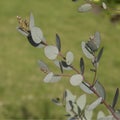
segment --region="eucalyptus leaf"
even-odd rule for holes
[[[32,13],[30,15],[30,20],[29,27],[30,29],[35,26],[34,19],[34,17]]]
[[[45,77],[43,81],[46,83],[52,82],[51,81],[54,74],[52,73],[54,72],[49,72],[51,73],[48,73]]]
[[[73,117],[74,115],[74,113],[72,111],[73,108],[72,103],[71,101],[67,101],[65,106],[67,114],[68,112],[69,114],[69,115]]]
[[[63,73],[63,67],[61,62],[59,62],[59,66],[60,66],[61,73]]]
[[[50,72],[48,67],[43,61],[39,60],[38,63],[40,67],[41,70],[47,73],[49,73]]]
[[[57,82],[61,80],[61,76],[54,74],[50,82],[52,83]]]
[[[89,83],[83,82],[81,84],[80,82],[80,87],[84,92],[89,94],[93,94],[94,93],[90,90],[90,86],[87,84]]]
[[[105,117],[105,114],[101,111],[99,111],[97,115],[97,120],[98,120]]]
[[[97,80],[94,86],[96,90],[96,91],[99,95],[101,97],[104,99],[106,98],[106,93],[104,88],[100,82],[98,81]]]
[[[41,42],[43,38],[43,34],[41,29],[37,27],[32,27],[31,30],[31,34],[33,41],[37,44]]]
[[[94,57],[93,54],[90,52],[91,51],[86,48],[86,43],[84,42],[81,43],[82,47],[82,50],[86,57],[92,60],[94,60]]]
[[[83,76],[80,74],[74,74],[76,75],[72,75],[72,78],[71,76],[70,81],[71,85],[75,86],[79,86],[80,84],[83,80]]]
[[[114,99],[113,97],[112,108],[114,109],[116,104],[117,104],[118,99],[119,95],[119,89],[117,87],[115,94]]]
[[[66,61],[61,61],[62,65],[64,70],[72,70],[72,68],[68,65],[67,65]]]
[[[94,40],[94,42],[97,47],[98,48],[99,48],[101,40],[100,33],[99,32],[95,32],[93,42]]]
[[[92,54],[98,50],[97,46],[96,45],[93,40],[88,41],[85,45],[86,49]]]
[[[75,115],[78,115],[78,105],[77,107],[76,103],[72,103],[73,109],[72,110],[74,111]]]
[[[86,120],[92,120],[93,113],[92,109],[91,111],[85,109],[85,117],[86,119],[84,120],[88,119]]]
[[[81,58],[80,61],[80,69],[82,76],[84,73],[84,71],[85,67],[83,58]]]
[[[74,59],[74,56],[72,52],[70,50],[68,53],[67,51],[66,57],[66,61],[67,65],[71,65]]]
[[[53,74],[53,72],[49,72],[46,76],[45,75],[44,82],[48,83],[52,83],[57,82],[61,79],[61,76]]]
[[[66,99],[65,97],[67,103],[69,101],[75,102],[76,98],[76,96],[71,93],[72,92],[67,89],[65,92],[66,94]]]
[[[95,109],[102,101],[103,100],[102,97],[99,97],[99,98],[87,107],[88,108],[86,109],[90,111]]]
[[[57,47],[56,46],[48,45],[50,46],[46,46],[44,49],[44,52],[47,58],[51,60],[57,59],[55,58],[57,57],[59,52]]]
[[[56,34],[56,45],[60,53],[61,49],[61,43],[60,38],[58,34]]]
[[[92,5],[88,3],[81,5],[78,9],[79,12],[86,12],[92,9]]]
[[[32,46],[37,47],[41,44],[39,43],[35,43],[35,42],[32,37],[31,34],[31,32],[30,32],[27,37],[29,42]]]
[[[81,110],[83,110],[86,104],[86,94],[81,95],[76,101],[77,106],[78,105]]]
[[[58,67],[60,68],[60,63],[62,65],[62,69],[65,70],[72,70],[72,68],[71,67],[67,65],[65,61],[62,61],[54,60],[54,64]]]
[[[71,112],[75,113],[74,114],[74,116],[78,114],[78,108],[76,104],[72,101],[68,101],[70,106]]]
[[[102,47],[99,52],[97,57],[96,62],[100,62],[99,61],[103,53],[104,47]]]

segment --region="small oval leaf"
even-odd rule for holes
[[[67,51],[66,57],[66,61],[67,65],[71,65],[74,59],[74,56],[72,52],[70,50],[68,53]]]
[[[99,32],[95,32],[94,36],[93,41],[97,47],[98,48],[99,48],[101,40],[100,33]]]
[[[57,75],[54,74],[52,77],[50,82],[52,83],[57,82],[61,80],[61,76]]]
[[[47,57],[51,60],[57,59],[56,58],[59,52],[57,47],[55,46],[49,45],[51,46],[47,46],[44,48],[44,52],[46,56]]]
[[[73,75],[70,79],[70,81],[71,85],[75,86],[79,86],[80,84],[83,80],[83,76],[80,74],[77,74]]]
[[[39,65],[41,70],[47,73],[49,73],[50,72],[47,65],[42,61],[40,59],[38,62]]]
[[[41,42],[43,38],[43,34],[40,28],[36,27],[32,27],[31,30],[31,35],[34,42],[38,44],[39,43]]]

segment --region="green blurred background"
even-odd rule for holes
[[[79,96],[84,93],[77,87],[72,87],[69,83],[69,79],[63,78],[60,82],[53,84],[47,84],[43,82],[44,75],[39,69],[37,62],[39,59],[47,62],[50,67],[53,71],[59,71],[51,61],[47,60],[43,53],[43,50],[32,47],[28,42],[26,38],[19,33],[16,29],[18,25],[16,18],[16,16],[20,16],[25,18],[30,16],[29,15],[31,11],[34,15],[36,25],[42,29],[45,36],[49,44],[55,44],[55,34],[57,33],[60,35],[62,44],[62,52],[64,53],[69,50],[73,52],[75,56],[74,66],[79,69],[79,60],[82,55],[85,60],[86,67],[85,74],[87,79],[91,81],[93,76],[89,71],[89,67],[91,67],[88,60],[84,56],[81,50],[81,42],[88,40],[89,36],[93,34],[96,31],[100,31],[102,40],[101,46],[104,46],[104,53],[100,63],[98,77],[99,75],[99,80],[105,87],[107,94],[107,100],[110,104],[114,95],[114,94],[117,87],[120,87],[120,36],[120,27],[119,23],[113,25],[110,21],[110,16],[104,12],[98,15],[91,13],[78,13],[77,9],[83,1],[79,1],[74,3],[70,0],[35,0],[31,1],[27,0],[0,0],[0,42],[1,40],[0,49],[0,120],[13,119],[39,119],[43,120],[48,119],[55,119],[60,120],[64,119],[65,110],[55,105],[50,100],[55,97],[62,96],[62,94],[65,89],[70,89],[75,95]],[[94,100],[94,96],[89,96],[89,103]],[[117,108],[120,108],[120,102],[118,102]],[[98,107],[97,110],[101,109],[101,107]]]

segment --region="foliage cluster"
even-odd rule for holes
[[[35,25],[33,13],[30,14],[30,18],[29,20],[20,18],[22,17],[17,17],[19,24],[18,28],[17,26],[18,31],[26,37],[31,45],[38,48],[43,48],[45,56],[50,60],[52,60],[55,65],[60,68],[61,73],[55,73],[50,70],[46,63],[40,60],[39,63],[38,61],[41,71],[47,74],[44,79],[44,82],[48,83],[52,83],[60,81],[62,77],[66,77],[70,79],[70,84],[74,86],[80,87],[85,93],[76,99],[76,96],[74,95],[67,89],[65,91],[62,98],[56,98],[52,99],[53,102],[59,106],[61,106],[65,107],[67,113],[66,116],[67,116],[69,120],[91,120],[93,111],[98,105],[103,104],[104,104],[106,108],[109,112],[109,115],[105,116],[103,112],[101,111],[98,113],[97,120],[107,120],[105,119],[112,120],[119,120],[120,118],[120,113],[119,109],[116,109],[116,105],[118,101],[119,93],[119,89],[117,88],[113,97],[111,104],[106,103],[106,92],[104,88],[104,87],[99,80],[97,75],[98,71],[99,63],[103,53],[104,47],[100,47],[101,37],[99,32],[96,32],[88,38],[88,41],[83,41],[81,44],[82,50],[85,55],[90,61],[92,65],[92,68],[90,68],[90,72],[94,74],[94,76],[92,81],[91,83],[88,79],[87,81],[86,78],[84,74],[85,67],[85,63],[82,57],[80,58],[79,63],[79,70],[73,66],[74,58],[74,54],[70,51],[66,52],[65,55],[61,52],[61,41],[60,37],[57,33],[56,36],[56,45],[49,45],[46,40],[41,29]],[[95,8],[96,11],[96,6],[90,2],[82,5],[78,8],[80,12],[85,12]],[[95,94],[97,97],[94,102],[88,105],[87,106],[86,94]],[[105,3],[103,2],[99,5],[97,5],[97,8],[100,8],[102,4],[102,9],[106,10],[107,9],[108,9]],[[74,74],[66,74],[65,71],[67,70],[72,70],[76,73]]]

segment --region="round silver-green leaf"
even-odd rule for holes
[[[46,46],[44,49],[44,52],[47,58],[49,58],[51,60],[55,60],[58,55],[59,52],[57,47],[56,46],[48,45],[50,46]]]
[[[75,86],[79,86],[80,84],[83,80],[83,76],[80,74],[77,74],[73,75],[70,79],[70,81],[71,85]]]
[[[39,43],[41,42],[43,38],[43,34],[40,28],[36,27],[32,27],[31,29],[31,33],[33,41],[38,44]]]

